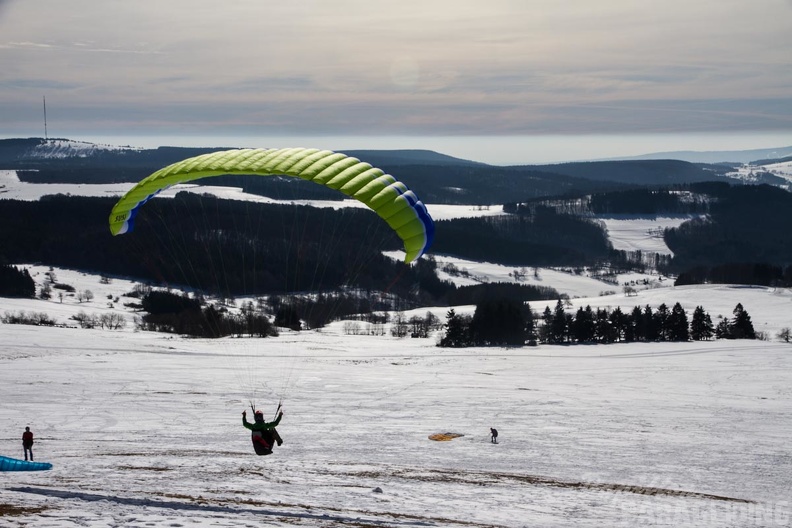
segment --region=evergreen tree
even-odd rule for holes
[[[730,339],[732,338],[730,322],[726,318],[722,318],[718,323],[715,328],[715,334],[716,338],[721,339]]]
[[[588,304],[585,309],[579,308],[575,316],[573,324],[571,326],[570,331],[573,339],[579,343],[589,343],[595,341],[595,334],[594,315],[590,306]]]
[[[644,339],[645,335],[642,312],[640,307],[635,306],[629,316],[625,331],[625,341],[628,342],[640,341]]]
[[[659,333],[658,321],[649,305],[647,305],[644,310],[643,318],[644,336],[644,341],[653,342],[659,340],[660,332]]]
[[[536,332],[536,318],[535,314],[528,303],[526,303],[523,308],[525,325],[524,323],[524,333],[526,339],[530,345],[535,346],[537,337]]]
[[[656,325],[658,330],[658,339],[661,341],[668,341],[670,333],[669,330],[669,323],[670,313],[666,304],[662,303],[658,308],[655,314]]]
[[[610,314],[609,319],[614,340],[617,342],[621,341],[625,339],[626,329],[628,322],[628,317],[622,312],[620,307],[617,306]]]
[[[686,341],[690,340],[688,319],[684,310],[678,301],[672,308],[668,321],[668,339],[672,341]]]
[[[756,339],[756,334],[750,317],[747,311],[746,312],[740,302],[738,303],[733,312],[734,318],[730,326],[730,330],[731,338],[736,339]]]
[[[445,325],[446,331],[440,342],[440,347],[464,347],[469,345],[469,341],[467,336],[468,330],[463,318],[457,314],[453,308],[447,312]]]
[[[550,338],[552,343],[562,343],[566,342],[569,334],[569,330],[567,326],[567,318],[562,301],[558,299],[553,315],[551,326]]]
[[[543,312],[542,317],[542,325],[539,329],[539,336],[542,343],[552,343],[552,330],[553,322],[554,318],[553,313],[547,305]]]
[[[294,306],[288,304],[284,304],[276,312],[274,320],[274,325],[278,327],[284,327],[289,328],[295,331],[300,331],[302,328],[302,323],[300,319],[300,316],[297,310]]]
[[[693,313],[690,328],[690,336],[694,341],[705,340],[709,340],[714,334],[714,327],[709,314],[705,312],[702,306],[697,306]]]
[[[525,342],[525,324],[523,306],[519,300],[505,299],[487,300],[477,305],[470,327],[473,343],[477,345],[485,345],[522,346]]]
[[[596,330],[596,315],[593,309],[588,305],[587,305],[584,311],[584,332],[585,342],[596,342],[597,333]]]
[[[595,321],[595,332],[596,338],[599,343],[611,343],[615,341],[615,334],[610,320],[608,311],[605,309],[597,309]]]

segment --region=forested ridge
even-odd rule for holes
[[[665,241],[674,253],[670,269],[679,272],[699,266],[714,266],[730,263],[754,262],[785,266],[792,265],[792,194],[782,189],[766,185],[743,186],[715,185],[709,184],[711,200],[707,217],[692,220],[666,232]]]
[[[469,260],[495,262],[506,265],[523,266],[583,266],[600,264],[607,258],[610,248],[603,226],[595,221],[573,215],[559,214],[553,208],[540,206],[530,216],[525,214],[451,220],[437,222],[434,251],[458,256]]]
[[[574,233],[584,238],[586,231],[580,223],[587,218],[625,215],[639,217],[686,215],[692,217],[678,227],[665,230],[664,239],[674,256],[654,258],[654,266],[663,273],[679,277],[679,284],[703,283],[708,282],[788,286],[792,285],[792,205],[792,193],[771,185],[734,185],[722,182],[702,182],[666,187],[622,190],[506,204],[503,210],[532,217],[543,208],[554,208],[557,218],[565,218],[564,222],[550,222],[551,226],[546,228],[548,233],[563,229],[565,235],[559,238],[560,243]],[[599,237],[595,236],[574,246],[585,251],[588,266],[593,261],[624,267],[636,266],[645,257],[611,249],[606,252]],[[570,217],[578,217],[577,223],[566,221]]]
[[[171,200],[152,200],[138,216],[133,233],[112,237],[107,226],[107,216],[116,199],[57,196],[46,197],[38,202],[0,200],[0,216],[8,220],[0,224],[0,262],[34,262],[138,279],[164,285],[186,286],[219,296],[273,294],[350,289],[373,292],[384,292],[404,303],[400,308],[455,303],[466,304],[483,295],[474,288],[459,288],[438,278],[434,259],[424,257],[411,267],[384,256],[381,251],[401,249],[401,242],[387,225],[368,209],[350,208],[335,209],[299,206],[255,204],[181,193]],[[517,285],[506,285],[524,299],[556,298],[556,290]]]

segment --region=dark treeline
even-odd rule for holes
[[[772,275],[779,276],[778,272],[768,270],[773,267],[787,268],[792,262],[792,194],[782,189],[765,185],[747,186],[733,186],[711,183],[704,186],[711,199],[709,215],[705,218],[691,220],[673,229],[665,230],[665,241],[674,254],[667,267],[661,271],[671,274],[687,274],[687,283],[702,280],[714,281],[739,279],[740,283],[762,284]],[[751,270],[741,263],[750,262]]]
[[[513,346],[534,345],[537,341],[547,344],[605,344],[621,342],[649,342],[703,340],[715,338],[738,339],[753,339],[757,338],[750,316],[740,303],[735,307],[732,319],[723,319],[715,324],[703,307],[697,305],[690,319],[678,302],[670,310],[666,304],[661,304],[655,311],[648,305],[643,308],[636,306],[629,312],[624,312],[618,307],[614,309],[581,307],[573,314],[565,311],[564,304],[560,299],[553,310],[548,306],[541,315],[535,314],[528,304],[509,299],[491,299],[476,305],[473,317],[458,315],[453,309],[448,312],[445,326],[446,330],[438,345],[444,347],[489,346]]]
[[[489,299],[477,304],[473,317],[457,314],[453,308],[446,315],[445,332],[437,346],[443,347],[494,346],[523,346],[534,335],[534,318],[529,304],[510,299]]]
[[[732,320],[723,319],[716,326],[702,306],[696,306],[690,321],[680,303],[676,303],[670,308],[664,302],[654,310],[648,305],[642,308],[636,305],[630,312],[624,312],[618,307],[612,310],[604,308],[593,309],[589,306],[578,308],[575,314],[565,312],[563,303],[559,300],[553,310],[548,306],[541,315],[542,324],[537,332],[540,342],[553,344],[574,343],[654,342],[671,341],[707,340],[713,338],[740,338],[755,339],[756,335],[750,317],[740,303],[735,307]]]
[[[503,205],[506,212],[517,214],[532,214],[537,206],[553,207],[557,212],[582,216],[624,214],[643,216],[653,216],[663,214],[706,214],[709,210],[710,199],[707,193],[712,189],[719,189],[729,184],[713,182],[690,184],[680,184],[664,187],[636,187],[603,191],[588,194],[575,191],[564,196],[550,197],[543,197],[520,203],[510,202]]]
[[[574,162],[535,166],[536,169],[552,171],[561,174],[598,181],[619,182],[632,185],[653,186],[681,184],[691,182],[714,181],[723,179],[722,173],[728,172],[728,168],[715,165],[696,164],[678,160],[622,160],[620,161]]]
[[[352,208],[337,210],[306,207],[262,205],[203,197],[183,193],[171,200],[153,200],[138,214],[134,232],[115,237],[110,235],[106,222],[115,199],[54,196],[35,202],[0,200],[0,252],[7,262],[37,262],[119,276],[128,276],[161,284],[182,285],[223,296],[247,294],[332,290],[353,286],[365,290],[384,290],[415,303],[434,302],[454,286],[438,280],[432,260],[422,259],[414,266],[407,266],[382,256],[381,250],[401,248],[401,242],[385,223],[368,210]]]
[[[475,305],[494,300],[503,300],[525,302],[558,298],[559,294],[554,288],[510,283],[488,283],[475,285],[459,287],[448,295],[448,304],[452,306],[467,305]]]
[[[792,287],[792,264],[786,267],[762,263],[733,263],[709,267],[705,266],[696,267],[679,274],[674,285],[705,284],[736,284],[781,287]]]
[[[618,214],[652,215],[663,214],[699,214],[708,212],[708,201],[704,197],[680,190],[675,191],[667,189],[633,189],[606,193],[596,193],[591,195],[589,203],[590,212],[597,215]]]
[[[502,167],[477,164],[448,166],[423,165],[390,166],[386,164],[379,167],[405,183],[418,194],[424,203],[434,203],[468,205],[494,205],[517,201],[527,201],[535,198],[561,195],[570,191],[583,192],[594,192],[623,187],[623,184],[596,181],[557,173],[550,168],[546,170],[538,170],[532,167]]]
[[[10,297],[33,298],[35,295],[35,283],[27,269],[19,269],[18,267],[9,265],[0,265],[0,297]]]
[[[551,207],[537,206],[531,214],[456,219],[436,222],[436,235],[433,250],[439,253],[449,254],[470,260],[494,262],[506,265],[525,266],[578,266],[595,265],[608,257],[610,248],[605,231],[598,222],[572,215],[559,214]]]

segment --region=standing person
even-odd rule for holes
[[[498,431],[494,428],[490,428],[491,434],[491,443],[493,443],[497,444]]]
[[[264,421],[263,413],[259,410],[254,413],[254,423],[249,423],[246,418],[246,411],[243,411],[243,426],[252,431],[251,438],[256,454],[261,455],[268,455],[272,453],[273,445],[276,441],[279,446],[283,443],[283,441],[275,428],[280,422],[284,413],[280,411],[275,421],[268,423]]]
[[[26,462],[28,459],[28,452],[30,457],[30,461],[33,461],[33,454],[32,450],[33,442],[33,434],[30,430],[30,427],[26,427],[24,432],[22,436],[22,441],[25,458]]]

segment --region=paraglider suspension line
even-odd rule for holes
[[[383,298],[389,293],[391,289],[400,279],[404,273],[407,268],[406,267],[402,267],[402,268],[396,276],[391,282],[385,289],[382,293],[380,297]]]

